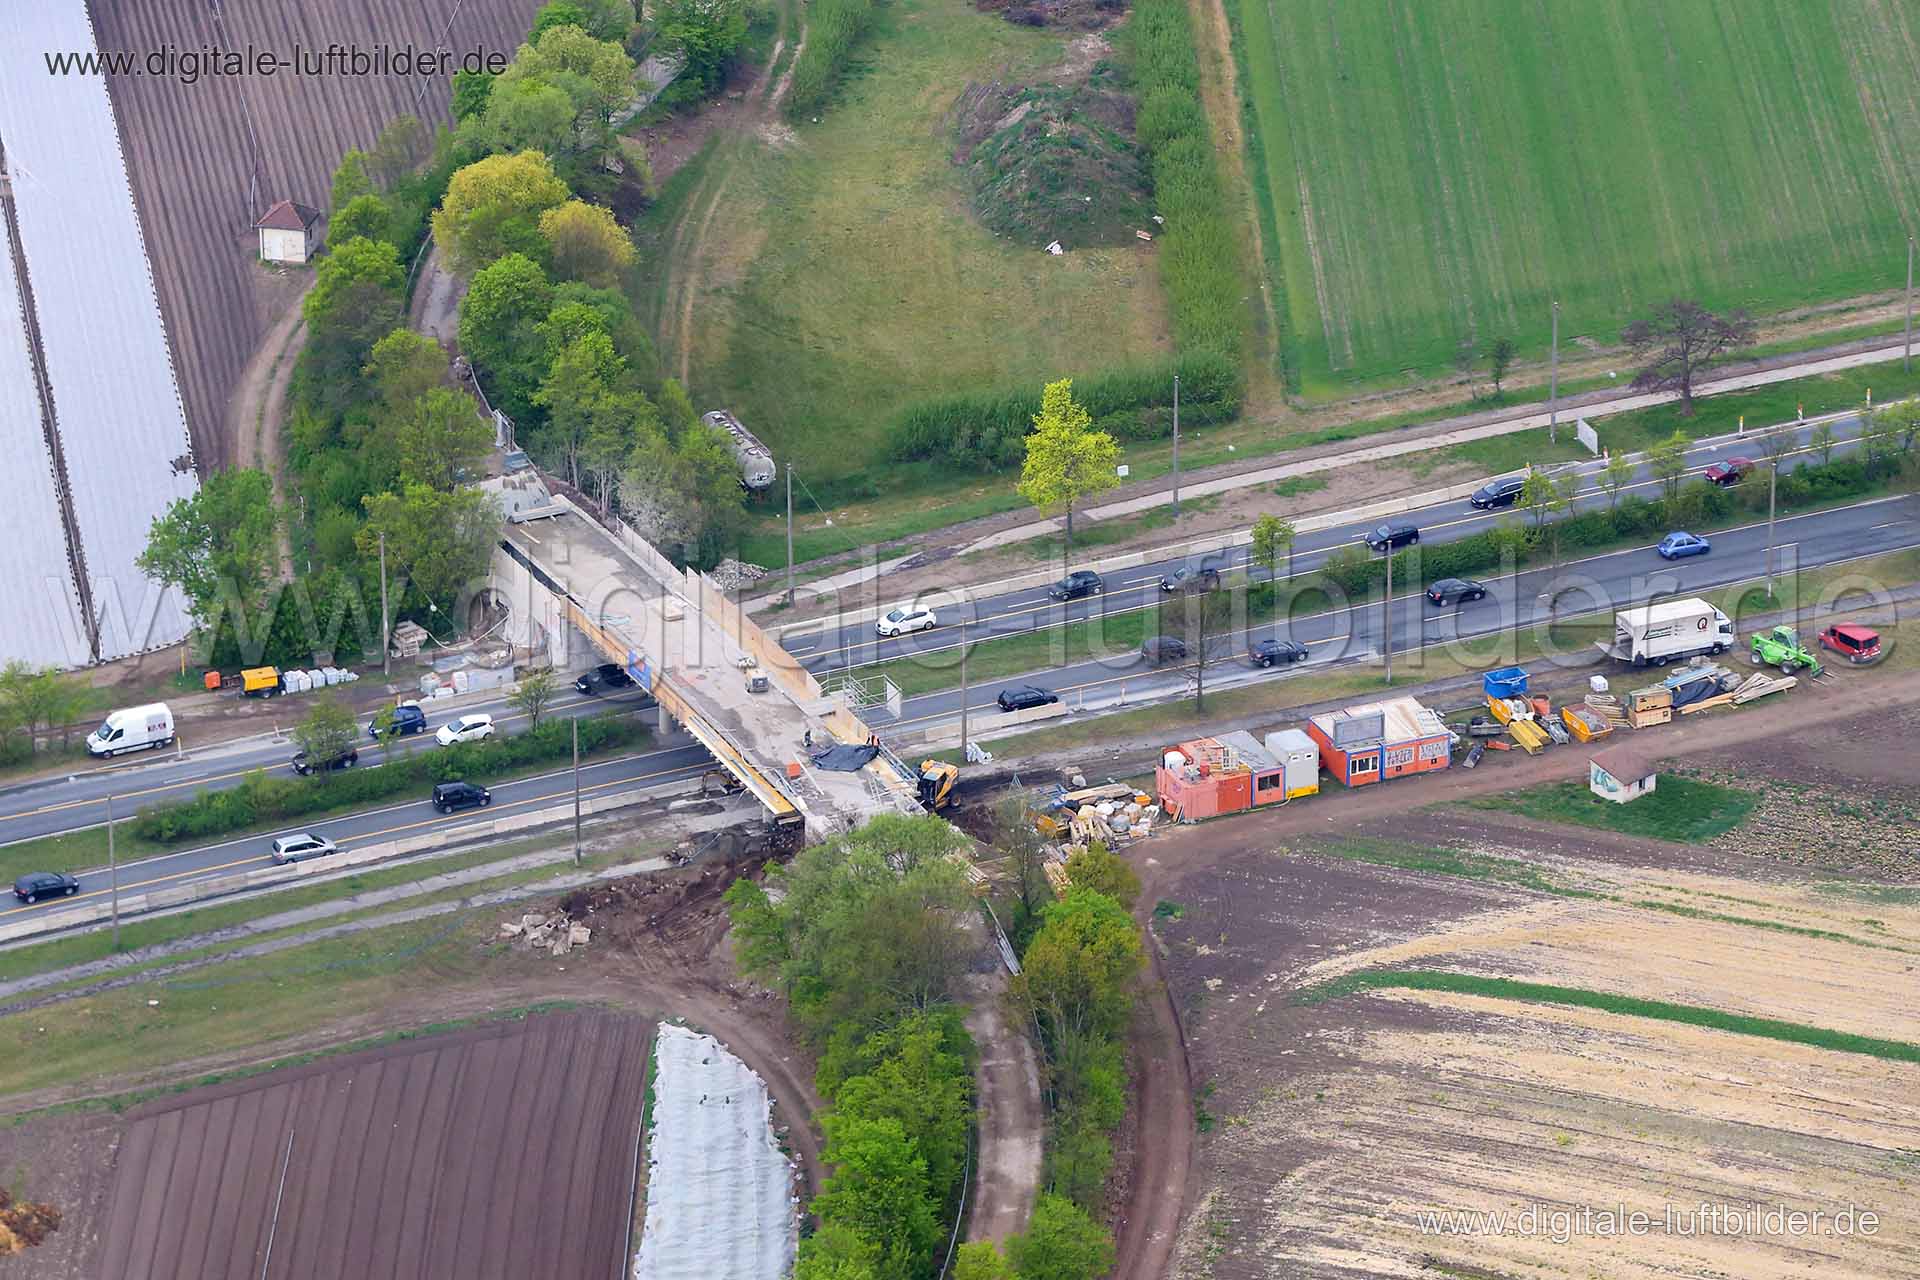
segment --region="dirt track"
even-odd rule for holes
[[[1032,1044],[1018,1028],[1009,1026],[1003,1006],[1007,977],[997,968],[991,977],[980,975],[966,997],[970,1002],[966,1023],[980,1054],[977,1103],[979,1132],[973,1199],[966,1224],[966,1240],[1002,1242],[1025,1229],[1041,1173],[1045,1119],[1041,1103],[1039,1071]]]

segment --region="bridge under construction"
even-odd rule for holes
[[[880,812],[919,813],[918,778],[884,748],[853,768],[829,768],[815,757],[834,744],[857,750],[839,753],[841,765],[878,739],[842,695],[832,695],[704,573],[680,569],[623,522],[597,517],[525,472],[502,481],[506,521],[494,567],[494,584],[517,623],[508,624],[509,638],[532,647],[543,634],[555,656],[564,652],[568,632],[579,634],[606,661],[617,663],[732,776],[761,801],[781,842],[814,841],[853,828]]]

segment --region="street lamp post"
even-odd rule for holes
[[[1179,375],[1175,373],[1173,380],[1172,476],[1172,513],[1176,523],[1180,513],[1179,480],[1179,451],[1180,441],[1179,418]]]

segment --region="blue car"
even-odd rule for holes
[[[1708,554],[1711,545],[1707,539],[1682,531],[1669,533],[1658,545],[1658,551],[1662,558],[1672,560],[1684,557]]]

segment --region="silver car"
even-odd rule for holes
[[[281,865],[336,853],[338,846],[330,839],[303,832],[276,838],[272,843],[270,855],[274,863]]]

